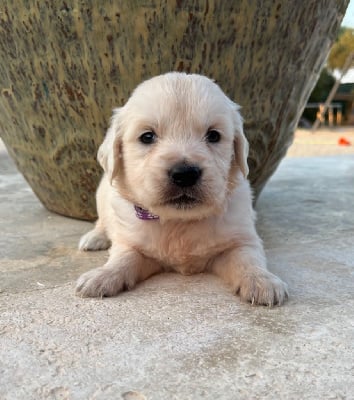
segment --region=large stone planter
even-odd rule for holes
[[[0,17],[0,132],[9,152],[38,197],[48,209],[69,216],[92,220],[95,216],[94,194],[101,172],[95,160],[96,152],[105,132],[112,108],[123,104],[140,80],[171,70],[198,72],[214,78],[230,97],[242,105],[246,134],[250,142],[250,179],[257,195],[282,159],[292,138],[294,129],[338,29],[349,0],[262,0],[157,1],[152,0],[106,1],[68,1],[2,0]]]

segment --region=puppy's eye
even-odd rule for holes
[[[152,131],[146,131],[148,132],[144,132],[139,138],[140,142],[147,145],[153,144],[156,140],[157,139],[157,135]]]
[[[220,141],[221,137],[220,133],[217,131],[213,129],[210,129],[207,133],[205,137],[206,137],[206,140],[210,143],[216,143]]]

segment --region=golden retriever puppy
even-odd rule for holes
[[[97,192],[97,207],[99,217],[94,229],[82,237],[79,246],[80,250],[99,250],[111,247],[108,262],[103,266],[85,273],[77,280],[76,293],[84,297],[113,296],[162,271],[176,271],[186,275],[204,272],[210,272],[221,277],[242,300],[255,304],[268,305],[282,304],[287,297],[287,285],[268,271],[262,243],[255,230],[255,213],[252,207],[251,189],[247,180],[248,168],[247,164],[248,144],[244,135],[239,107],[226,96],[217,84],[204,76],[172,72],[148,80],[139,85],[124,106],[115,110],[111,121],[111,125],[98,152],[98,159],[105,172]]]

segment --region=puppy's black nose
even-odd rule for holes
[[[199,167],[194,165],[189,165],[184,163],[182,164],[177,164],[169,170],[168,174],[172,182],[176,185],[180,187],[189,187],[195,185],[198,181],[202,175],[202,171]]]

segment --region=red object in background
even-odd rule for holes
[[[338,145],[345,146],[350,146],[351,144],[351,142],[344,137],[340,137],[338,140]]]

